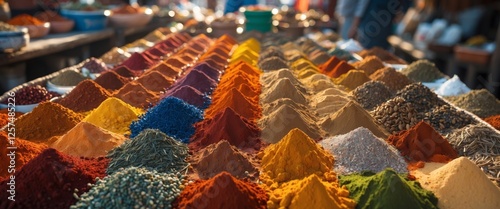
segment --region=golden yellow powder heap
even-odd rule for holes
[[[106,156],[107,152],[112,149],[120,145],[127,139],[125,136],[121,135],[105,130],[94,125],[86,122],[80,122],[73,128],[64,135],[60,137],[54,137],[55,141],[51,143],[50,147],[58,150],[67,154],[80,157],[99,157]]]
[[[260,42],[253,38],[251,38],[245,41],[235,49],[232,55],[229,63],[232,64],[238,63],[238,62],[242,61],[249,64],[253,66],[256,66],[259,55],[258,53],[260,50]]]
[[[337,183],[322,181],[318,176],[314,174],[300,180],[295,180],[282,184],[280,187],[269,192],[270,198],[267,205],[269,209],[285,208],[294,209],[312,208],[317,209],[342,209],[355,208],[356,204],[354,200],[349,199],[349,191],[344,188],[339,188]]]
[[[293,129],[277,143],[271,145],[259,154],[262,159],[262,169],[261,180],[269,186],[273,187],[280,183],[298,179],[302,179],[314,174],[328,181],[336,182],[336,175],[332,171],[334,160],[333,156],[324,150],[302,131],[298,128]]]
[[[91,123],[97,126],[115,133],[125,135],[130,134],[129,127],[132,121],[137,120],[139,115],[143,113],[143,111],[134,107],[133,107],[119,99],[111,97],[101,103],[101,105],[90,113],[83,121]]]
[[[366,71],[360,70],[350,70],[350,71],[346,73],[341,75],[340,77],[336,78],[333,79],[334,83],[338,85],[342,85],[348,88],[349,91],[353,90],[366,82],[370,81],[370,79],[365,72]]]

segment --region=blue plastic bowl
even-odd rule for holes
[[[79,31],[89,31],[102,30],[106,28],[107,22],[107,17],[108,16],[104,15],[104,11],[85,11],[65,10],[61,10],[61,15],[67,18],[75,21],[75,29]]]

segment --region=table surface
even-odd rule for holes
[[[398,36],[394,35],[388,37],[388,41],[392,46],[400,49],[404,51],[415,58],[416,59],[427,59],[431,60],[435,58],[436,57],[436,53],[430,50],[426,50],[418,49],[413,42],[413,41],[408,40],[404,40],[404,39]]]
[[[109,38],[116,42],[115,45],[123,45],[124,37],[137,33],[151,31],[159,27],[159,24],[154,24],[154,23],[142,27],[124,28],[108,28],[99,31],[81,32],[72,32],[60,34],[51,34],[39,39],[34,39],[25,47],[17,52],[0,54],[0,66],[28,60],[38,57],[55,53],[97,41]]]
[[[51,34],[46,36],[42,38],[36,39],[31,40],[29,44],[25,47],[19,51],[11,53],[0,54],[0,65],[4,65],[27,60],[38,57],[62,51],[68,49],[76,47],[82,45],[107,38],[111,38],[114,34],[114,30],[110,28],[105,30],[86,32],[73,32],[61,34]]]

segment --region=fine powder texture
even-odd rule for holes
[[[486,89],[482,89],[480,90],[473,90],[466,94],[461,95],[456,97],[447,98],[447,100],[458,107],[462,108],[473,113],[482,118],[485,118],[491,116],[500,114],[500,101],[492,94]]]
[[[307,104],[307,101],[303,91],[301,88],[293,84],[290,79],[286,78],[279,79],[273,86],[269,86],[266,90],[261,96],[260,102],[263,103],[268,103],[272,102],[277,99],[282,98],[289,98],[293,100],[295,102],[301,104]]]
[[[459,156],[448,141],[437,132],[428,124],[422,121],[408,130],[403,131],[397,134],[391,136],[387,139],[388,143],[394,145],[409,162],[416,162],[420,161],[431,162],[441,162],[446,163]]]
[[[321,92],[320,94],[316,94],[313,98],[310,104],[311,107],[315,108],[315,112],[321,117],[326,117],[339,110],[346,104],[350,101],[352,101],[348,98],[343,96],[333,95],[321,95]]]
[[[64,134],[72,128],[83,119],[82,116],[58,104],[50,102],[45,102],[40,104],[29,113],[22,116],[15,121],[16,133],[16,137],[32,141],[43,142],[54,136],[59,136]]]
[[[94,109],[83,121],[90,123],[102,128],[118,134],[125,135],[129,135],[130,133],[129,127],[132,122],[133,121],[137,120],[139,115],[143,113],[143,111],[139,109],[135,108],[116,98],[110,97],[100,104],[98,108]]]
[[[120,168],[135,167],[141,167],[153,169],[159,172],[170,173],[186,171],[188,164],[185,159],[188,157],[188,147],[184,144],[166,135],[159,130],[151,129],[146,129],[134,138],[126,141],[120,146],[110,151],[107,156],[110,160],[109,166],[106,173],[111,174],[117,172]]]
[[[210,97],[209,97],[198,90],[190,86],[182,86],[170,94],[163,95],[167,97],[170,96],[175,97],[180,99],[191,105],[195,106],[200,109],[204,109],[208,107],[210,105],[211,101]]]
[[[44,144],[40,144],[17,138],[15,138],[15,145],[17,148],[15,151],[15,167],[15,171],[18,172],[21,167],[40,154],[44,150],[48,147]],[[0,134],[0,146],[3,148],[0,152],[2,158],[0,158],[0,164],[7,167],[0,169],[0,180],[4,177],[8,177],[11,173],[8,172],[7,166],[10,165],[11,156],[10,155],[10,150],[6,147],[10,146],[10,140],[8,136],[7,132],[2,131]]]
[[[446,77],[447,76],[442,73],[441,73],[437,67],[431,62],[427,60],[419,60],[417,61],[412,63],[406,68],[401,71],[401,73],[405,75],[409,78],[417,82],[432,82],[439,79]]]
[[[212,144],[201,150],[193,157],[193,161],[192,165],[197,174],[199,178],[203,179],[207,179],[211,178],[220,173],[225,171],[236,177],[240,179],[249,177],[252,178],[256,176],[259,172],[249,159],[249,156],[239,150],[235,147],[229,144],[225,139],[215,144]]]
[[[259,128],[254,124],[239,115],[231,108],[227,108],[214,117],[209,119],[206,119],[194,125],[197,130],[190,140],[189,146],[191,150],[196,151],[211,144],[216,143],[222,140],[227,140],[230,144],[239,148],[240,149],[251,152],[260,150],[262,144],[259,138]]]
[[[135,82],[129,82],[115,93],[114,96],[131,105],[135,107],[142,108],[147,108],[152,106],[158,102],[159,98],[157,94],[156,93],[146,89],[142,84]]]
[[[278,107],[272,112],[267,116],[263,117],[259,122],[259,127],[261,127],[261,137],[265,142],[270,143],[275,143],[279,141],[283,137],[288,134],[289,131],[295,128],[299,129],[304,132],[310,137],[314,139],[318,139],[324,135],[313,119],[300,111],[300,109],[293,108],[293,105],[284,104]]]
[[[128,79],[124,77],[113,71],[107,71],[95,79],[95,82],[104,88],[111,92],[119,89],[125,85],[127,82],[128,84]]]
[[[106,156],[108,151],[118,146],[123,143],[127,139],[122,135],[121,135],[105,130],[94,125],[90,123],[85,122],[81,122],[62,136],[56,139],[56,141],[50,143],[50,147],[56,149],[61,152],[65,153],[69,155],[80,157],[101,157]]]
[[[171,204],[180,193],[182,184],[182,176],[178,174],[162,173],[144,168],[130,167],[131,168],[122,169],[117,172],[102,179],[97,180],[90,190],[79,197],[79,201],[75,204],[71,206],[71,209],[80,209],[97,208],[101,209],[112,208],[171,208]]]
[[[100,86],[95,81],[89,80],[85,80],[78,84],[67,96],[56,102],[67,108],[79,113],[89,111],[97,107],[105,100],[112,95],[108,91]]]
[[[171,86],[174,82],[174,80],[165,76],[158,72],[152,71],[145,74],[138,78],[135,82],[141,83],[145,88],[154,92],[164,91],[166,89]]]
[[[74,70],[67,70],[57,75],[57,76],[50,80],[50,83],[60,86],[75,86],[79,84],[79,83],[87,78],[78,72]]]
[[[145,129],[158,129],[164,133],[176,139],[185,143],[188,143],[189,139],[195,132],[194,124],[202,120],[203,118],[202,112],[194,106],[190,105],[179,99],[174,97],[167,97],[161,101],[158,105],[150,109],[144,114],[140,116],[139,120],[135,121],[130,125],[131,137],[135,137],[136,136]]]
[[[361,70],[363,70],[367,75],[371,75],[379,69],[384,68],[384,64],[383,63],[378,57],[374,56],[367,56],[361,61],[356,63],[353,65],[356,69]]]
[[[357,208],[367,209],[370,208],[380,208],[397,209],[401,208],[422,209],[422,208],[437,209],[438,198],[436,198],[432,192],[424,190],[417,182],[408,180],[409,179],[397,174],[393,169],[388,169],[376,174],[368,172],[346,176],[341,176],[339,179],[341,185],[346,186],[350,193],[350,195],[358,204]]]
[[[342,75],[335,79],[334,78],[334,83],[338,85],[342,85],[346,87],[349,91],[354,89],[363,84],[366,82],[370,81],[370,80],[365,72],[361,70],[350,70],[350,71]]]
[[[407,77],[394,69],[389,67],[385,67],[383,68],[378,70],[372,74],[370,75],[370,79],[383,82],[390,89],[394,92],[396,92],[402,89],[408,85],[412,83],[412,81]]]
[[[364,108],[369,111],[388,100],[393,96],[390,90],[383,82],[377,81],[369,81],[358,87],[351,92],[355,100]]]
[[[421,174],[414,173],[423,188],[427,189],[433,192],[439,200],[438,204],[439,208],[444,209],[469,208],[496,209],[500,206],[500,189],[494,185],[473,162],[464,157],[460,157],[446,164],[441,167],[431,171],[418,172]],[[420,169],[425,170],[426,168]]]
[[[350,101],[341,109],[329,117],[321,121],[321,127],[331,136],[345,134],[359,127],[363,127],[367,128],[376,136],[385,139],[389,134],[386,130],[379,125],[368,112],[363,109],[360,105],[354,102]]]
[[[90,189],[89,183],[94,183],[96,177],[101,178],[105,176],[105,169],[108,164],[108,160],[104,158],[90,159],[82,159],[68,156],[53,149],[49,148],[23,166],[16,174],[15,188],[16,192],[15,201],[10,201],[6,198],[10,195],[7,191],[9,188],[9,180],[0,181],[0,188],[2,191],[0,195],[1,200],[0,204],[0,208],[44,208],[48,209],[59,208],[68,208],[77,201],[73,194],[74,192],[79,195]]]
[[[453,77],[445,82],[436,90],[436,94],[440,95],[441,96],[456,96],[458,95],[467,93],[471,91],[460,79],[457,75],[454,75]]]
[[[294,209],[314,208],[345,209],[352,209],[356,207],[356,202],[349,198],[349,191],[344,188],[340,188],[338,184],[334,182],[328,182],[321,180],[317,175],[313,174],[305,178],[291,181],[283,184],[276,188],[269,191],[270,197],[267,205],[269,209],[287,208]]]
[[[383,171],[386,168],[391,168],[400,173],[407,173],[407,165],[404,159],[395,148],[386,143],[383,139],[378,138],[372,134],[369,130],[363,127],[361,127],[343,135],[339,135],[322,140],[319,144],[332,154],[336,158],[335,167],[335,171],[342,175],[357,173],[364,171],[379,172]]]
[[[326,74],[329,76],[333,78],[337,78],[344,74],[353,69],[355,69],[354,67],[350,65],[346,62],[342,60],[335,68],[335,69],[328,73]]]
[[[495,115],[484,119],[484,121],[488,123],[495,128],[495,129],[500,130],[500,115]]]
[[[212,178],[207,180],[199,180],[187,185],[180,195],[173,204],[173,208],[196,208],[219,209],[228,209],[232,208],[245,209],[265,209],[268,198],[266,192],[256,184],[243,180],[237,179],[227,172],[223,172]]]
[[[262,160],[262,167],[261,180],[269,186],[275,183],[281,183],[296,179],[301,179],[313,174],[315,174],[328,181],[336,181],[336,176],[332,171],[334,160],[333,156],[326,151],[303,132],[299,129],[293,129],[276,144],[272,144],[259,153],[259,156]]]

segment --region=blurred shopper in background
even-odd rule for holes
[[[347,40],[355,37],[358,26],[368,4],[369,0],[337,0],[336,13],[338,17],[340,25],[340,34],[343,39]]]

